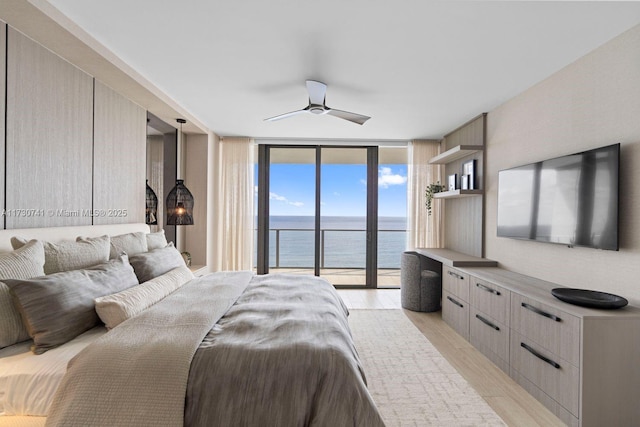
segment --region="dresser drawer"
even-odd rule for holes
[[[511,294],[511,319],[510,328],[514,330],[544,349],[559,356],[575,366],[579,366],[580,358],[580,320],[576,317],[521,295],[515,293]]]
[[[575,416],[579,416],[579,392],[580,380],[579,369],[556,354],[552,353],[515,331],[511,330],[510,360],[511,368],[523,376]]]
[[[504,324],[471,306],[469,321],[470,325],[469,330],[469,339],[472,344],[486,356],[502,369],[508,373],[509,353],[509,329]],[[500,359],[496,361],[496,358]]]
[[[442,278],[443,289],[451,294],[460,298],[467,302],[469,301],[469,275],[458,270],[447,266],[443,266],[443,280]]]
[[[456,296],[451,294],[447,291],[443,291],[442,302],[442,319],[459,334],[467,340],[469,340],[469,306],[467,302],[462,300]]]
[[[511,295],[510,291],[492,283],[470,276],[469,281],[470,302],[472,306],[478,308],[481,312],[489,314],[496,320],[501,323],[507,325],[509,324],[510,298]]]

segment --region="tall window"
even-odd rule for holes
[[[258,272],[280,272],[321,275],[337,286],[374,287],[378,285],[389,287],[399,286],[400,255],[405,248],[406,208],[406,148],[353,147],[335,146],[266,146],[261,148],[261,160],[256,173],[256,189],[263,187],[257,205],[261,210],[256,213],[256,227],[261,233],[256,232],[256,248],[261,247],[255,258]]]

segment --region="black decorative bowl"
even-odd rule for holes
[[[554,288],[551,292],[553,296],[565,302],[576,305],[593,308],[606,309],[616,309],[621,308],[627,305],[628,301],[623,297],[613,294],[597,291],[583,289],[567,288]]]

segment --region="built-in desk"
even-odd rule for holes
[[[423,256],[430,258],[450,267],[496,267],[498,262],[487,259],[473,256],[442,248],[418,248],[414,251]]]

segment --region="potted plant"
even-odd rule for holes
[[[431,215],[432,201],[434,194],[440,192],[444,191],[444,185],[440,184],[439,180],[435,183],[433,183],[428,186],[426,190],[426,204],[427,212],[429,216]]]

